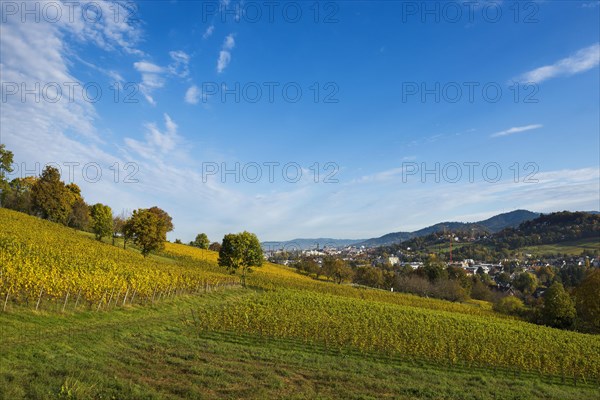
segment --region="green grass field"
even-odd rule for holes
[[[597,238],[588,238],[575,241],[569,241],[553,244],[533,246],[528,246],[517,249],[516,252],[527,253],[538,256],[544,256],[560,254],[561,255],[566,254],[570,256],[577,256],[582,255],[585,251],[596,252],[600,252],[600,240]],[[444,254],[449,253],[449,243],[441,243],[433,245],[427,247],[427,252],[437,254]],[[453,243],[453,250],[456,250],[466,245],[466,243]]]
[[[526,253],[530,253],[536,255],[567,254],[573,256],[581,255],[585,251],[600,252],[600,240],[597,238],[588,238],[576,241],[569,241],[555,244],[524,247],[518,250]]]
[[[249,287],[214,285],[231,278],[216,264],[217,253],[168,243],[163,253],[142,259],[134,248],[125,251],[94,240],[90,236],[34,218],[0,209],[0,296],[7,308],[0,315],[0,399],[205,399],[336,398],[347,399],[597,399],[600,392],[600,337],[538,326],[493,312],[488,302],[455,303],[403,294],[316,281],[287,268],[267,263],[248,277]],[[73,300],[73,284],[94,286],[97,280],[108,289],[113,287],[102,274],[106,257],[121,295],[116,302],[92,293],[82,307]],[[173,293],[171,279],[182,274],[203,281],[205,275],[213,278],[203,291],[192,286]],[[165,288],[154,302],[153,284],[145,281],[141,272],[156,268],[170,273],[159,275]],[[45,295],[38,311],[28,292],[37,298],[38,290],[30,287],[57,287]],[[125,290],[148,290],[128,302]],[[94,264],[93,274],[85,271],[88,261]],[[22,277],[17,272],[39,271]]]

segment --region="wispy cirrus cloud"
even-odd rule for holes
[[[63,167],[63,179],[76,182],[82,189],[87,201],[93,202],[119,198],[124,208],[137,203],[144,196],[121,190],[120,186],[108,178],[95,183],[89,183],[80,167],[88,163],[100,165],[124,165],[125,161],[111,153],[112,144],[106,141],[105,131],[98,127],[98,114],[94,103],[85,99],[80,88],[88,84],[74,68],[78,63],[110,77],[113,83],[123,81],[119,71],[101,67],[88,59],[89,55],[79,56],[76,49],[84,42],[91,47],[113,53],[118,52],[133,55],[144,55],[135,48],[136,39],[142,35],[138,27],[113,18],[103,18],[92,24],[82,19],[80,7],[84,7],[91,2],[73,2],[71,11],[59,1],[39,1],[38,6],[41,10],[48,4],[61,8],[63,17],[55,24],[42,18],[38,21],[32,18],[22,20],[18,14],[7,15],[1,26],[0,43],[1,52],[0,77],[2,84],[16,84],[32,88],[36,85],[61,85],[64,93],[55,101],[46,101],[43,96],[37,98],[33,95],[23,101],[19,95],[7,97],[0,108],[0,139],[15,155],[15,162],[28,167],[39,173],[45,164],[51,162]],[[93,2],[96,7],[101,7],[105,15],[112,15],[121,4],[104,2]],[[64,167],[66,161],[79,165],[74,173],[66,173]],[[23,176],[23,170],[16,169],[14,177]],[[75,89],[68,95],[66,83]],[[101,84],[100,78],[95,76],[96,83]],[[120,7],[120,15],[126,15]]]
[[[135,22],[137,15],[137,5],[133,2],[99,1],[84,0],[75,2],[60,2],[49,0],[39,0],[35,3],[40,3],[42,11],[48,6],[60,10],[58,14],[63,17],[57,19],[57,24],[62,30],[71,34],[80,42],[92,43],[105,51],[119,51],[138,56],[142,56],[146,54],[136,47],[142,37],[142,31]],[[96,16],[89,16],[95,12]],[[90,23],[91,19],[95,22]]]
[[[81,90],[74,90],[67,96],[66,84],[81,86],[87,84],[72,72],[74,61],[94,69],[109,77],[116,82],[121,82],[123,78],[118,71],[100,67],[77,54],[76,49],[82,42],[109,52],[120,52],[132,55],[144,55],[136,46],[142,35],[140,28],[125,18],[101,18],[91,24],[84,16],[83,10],[96,10],[106,16],[128,15],[129,11],[125,5],[118,3],[81,1],[68,5],[57,1],[41,0],[37,2],[37,9],[44,9],[48,6],[57,9],[57,15],[63,15],[55,23],[43,18],[23,18],[18,14],[3,15],[0,38],[1,55],[0,78],[3,83],[33,88],[37,85],[60,85],[65,92],[55,101],[43,101],[32,96],[23,102],[19,96],[12,96],[3,101],[0,116],[3,133],[21,144],[29,141],[25,149],[40,149],[43,153],[61,142],[59,138],[66,134],[101,141],[94,123],[97,116],[93,103],[85,99]],[[38,134],[56,138],[48,143],[30,138]],[[28,132],[30,137],[18,134],[23,131]]]
[[[146,99],[150,104],[155,105],[156,103],[151,93],[155,90],[164,87],[165,81],[162,75],[164,72],[164,68],[147,61],[134,62],[134,68],[141,73],[142,80],[140,86],[140,90]]]
[[[522,74],[518,79],[522,81],[540,83],[549,79],[564,76],[570,76],[587,71],[599,65],[600,61],[600,42],[593,45],[582,49],[570,56],[562,59],[552,64],[540,67]]]
[[[151,105],[156,105],[156,102],[152,95],[153,91],[161,88],[165,86],[167,76],[176,76],[182,78],[189,76],[189,68],[190,56],[186,53],[182,51],[170,51],[169,55],[172,61],[168,66],[163,67],[146,60],[135,62],[133,65],[136,70],[141,73],[142,79],[140,86],[140,91]]]
[[[202,37],[204,38],[202,39],[208,39],[214,33],[215,27],[215,26],[211,24],[205,31]]]
[[[489,136],[493,138],[497,137],[500,137],[507,136],[528,131],[542,128],[544,126],[541,124],[533,124],[524,126],[517,127],[513,127],[506,130],[500,131],[492,134]]]
[[[184,98],[186,103],[191,104],[196,104],[199,102],[200,92],[199,88],[195,85],[194,85],[190,87],[189,87],[186,93]]]
[[[184,78],[189,75],[189,68],[190,56],[186,53],[182,51],[170,51],[169,54],[172,60],[172,61],[167,68],[170,74],[180,77]]]
[[[165,124],[165,128],[162,132],[155,123],[149,123],[145,125],[146,132],[145,135],[145,141],[140,141],[129,138],[125,138],[125,143],[128,148],[136,153],[140,156],[147,159],[158,159],[162,155],[173,151],[181,140],[177,132],[178,126],[168,114],[164,114]]]
[[[598,208],[598,192],[600,188],[600,171],[592,166],[586,168],[543,171],[537,172],[531,176],[531,182],[515,182],[514,177],[508,174],[498,182],[492,184],[484,179],[477,179],[471,184],[465,174],[460,182],[452,183],[442,179],[437,184],[432,175],[425,180],[419,175],[411,176],[405,183],[398,171],[391,170],[380,173],[385,179],[356,180],[340,186],[336,195],[330,194],[324,201],[330,205],[336,197],[344,199],[336,209],[329,208],[327,216],[315,213],[314,217],[328,218],[332,230],[322,230],[323,235],[331,237],[375,237],[389,232],[417,230],[441,221],[452,221],[473,222],[487,218],[499,213],[520,209],[542,212],[549,212],[565,210],[590,210]],[[302,234],[306,221],[299,221],[295,233]],[[363,206],[368,216],[362,220],[354,210],[360,210]],[[359,232],[354,236],[347,233],[353,230]],[[359,186],[369,190],[358,190]],[[345,225],[347,217],[351,222]]]
[[[217,71],[219,74],[222,73],[229,64],[231,60],[231,51],[235,46],[235,42],[233,34],[229,34],[225,39],[222,46],[217,63]]]

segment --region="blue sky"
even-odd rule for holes
[[[121,2],[85,1],[30,1],[26,11],[21,2],[3,1],[0,38],[2,97],[0,140],[15,153],[16,177],[51,162],[60,165],[64,179],[79,183],[87,201],[108,203],[115,211],[160,205],[174,217],[175,231],[168,236],[188,241],[201,231],[218,241],[225,233],[250,230],[262,240],[284,240],[299,237],[367,238],[395,231],[416,229],[444,220],[474,221],[521,207],[539,212],[600,209],[600,1],[473,2],[349,1],[336,2],[168,1]]]

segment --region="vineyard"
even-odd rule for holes
[[[261,291],[240,301],[225,302],[217,308],[198,310],[196,323],[199,328],[206,331],[225,331],[271,338],[289,338],[312,344],[321,344],[339,349],[352,348],[362,352],[374,352],[413,359],[423,359],[446,365],[463,365],[490,368],[502,368],[553,376],[566,376],[572,379],[596,382],[600,381],[600,337],[559,330],[531,324],[493,312],[488,303],[455,303],[405,294],[340,285],[314,280],[285,267],[267,263],[252,273],[248,283]],[[216,253],[190,247],[169,245],[166,252],[199,261],[216,260]]]
[[[0,208],[0,295],[3,311],[12,305],[22,305],[38,309],[50,304],[63,310],[85,307],[99,310],[132,303],[152,303],[162,298],[174,296],[178,294],[205,291],[216,286],[233,285],[237,283],[234,277],[200,268],[197,261],[193,266],[185,263],[171,263],[150,257],[146,258],[137,253],[98,242],[74,230],[19,213]]]
[[[272,340],[302,351],[325,348],[327,354],[350,354],[354,357],[380,357],[393,363],[426,363],[450,370],[472,371],[483,370],[495,375],[496,370],[525,375],[549,378],[552,382],[583,383],[594,388],[600,381],[600,337],[538,326],[494,312],[487,302],[457,303],[315,280],[286,267],[266,263],[248,276],[248,289],[240,288],[238,276],[227,274],[217,263],[218,253],[184,245],[166,243],[162,253],[144,258],[136,249],[125,249],[97,241],[83,233],[32,217],[0,208],[0,311],[0,315],[12,324],[11,315],[23,315],[34,323],[43,323],[43,318],[31,310],[57,311],[45,314],[67,318],[79,316],[80,336],[84,340],[87,328],[102,332],[102,319],[119,321],[118,312],[95,312],[118,308],[133,318],[136,314],[152,316],[141,320],[139,324],[159,324],[162,319],[156,308],[173,303],[160,300],[173,297],[177,315],[169,315],[172,325],[174,319],[185,336],[220,342],[232,341],[228,346],[259,341],[267,352]],[[157,307],[127,308],[128,304],[149,305],[156,303]],[[13,335],[7,342],[18,343],[21,338]],[[93,325],[85,322],[91,316],[98,316]],[[111,323],[106,326],[111,331],[121,323]],[[19,336],[35,335],[37,331],[23,332]],[[211,289],[224,286],[231,290],[215,291]],[[154,352],[160,347],[152,345],[149,351]],[[49,331],[64,331],[52,326]],[[176,304],[186,304],[183,310]],[[77,310],[77,314],[63,313]]]
[[[242,301],[227,302],[216,308],[199,310],[196,317],[198,328],[210,331],[229,331],[241,334],[255,334],[263,337],[296,339],[307,343],[320,344],[339,349],[352,348],[362,352],[375,352],[412,359],[422,359],[445,365],[461,365],[494,368],[505,368],[548,375],[561,376],[595,382],[600,381],[600,337],[536,326],[523,322],[406,307],[378,302],[362,301],[331,295],[286,289],[248,296]]]
[[[248,278],[249,285],[262,290],[277,290],[284,287],[307,291],[331,294],[349,298],[359,299],[434,310],[446,311],[464,314],[486,316],[492,316],[509,320],[511,317],[493,312],[490,303],[474,301],[470,303],[455,303],[420,297],[412,294],[394,293],[382,290],[359,288],[346,285],[336,285],[329,282],[319,281],[298,273],[290,268],[266,262],[262,267],[255,270]],[[216,272],[224,270],[216,265],[218,255],[214,252],[189,246],[166,243],[165,255],[176,258],[182,262],[201,262],[206,270]]]

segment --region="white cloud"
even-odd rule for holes
[[[129,54],[144,56],[143,52],[135,47],[142,37],[142,31],[134,24],[129,19],[135,19],[136,10],[131,8],[133,3],[129,3],[110,1],[97,1],[85,0],[74,2],[60,2],[49,0],[40,0],[40,9],[60,9],[56,13],[63,16],[57,20],[56,25],[63,31],[73,35],[79,41],[85,43],[91,43],[107,51],[117,51],[121,50]],[[99,19],[95,22],[94,12]]]
[[[181,167],[192,163],[185,156],[176,123],[166,115],[163,128],[156,124],[145,124],[144,140],[128,140],[123,147],[120,141],[114,140],[103,142],[103,137],[113,133],[102,130],[94,104],[82,98],[80,90],[75,90],[73,99],[65,95],[58,102],[38,101],[31,95],[23,102],[19,94],[7,97],[0,107],[0,139],[15,155],[15,161],[20,167],[24,162],[30,173],[39,173],[45,164],[51,162],[64,166],[65,161],[79,163],[72,179],[65,175],[62,179],[75,181],[80,187],[87,201],[109,203],[116,211],[125,208],[133,209],[155,205],[162,206],[176,217],[175,221],[188,221],[186,217],[198,199],[206,200],[211,205],[204,218],[211,213],[215,215],[214,231],[221,233],[219,225],[228,216],[220,213],[219,203],[227,204],[226,199],[237,199],[235,204],[244,204],[244,197],[219,186],[202,182],[198,169]],[[77,56],[71,46],[69,27],[44,22],[36,23],[30,18],[24,24],[18,17],[2,23],[0,38],[1,55],[0,78],[3,84],[16,83],[31,88],[51,82],[77,82],[81,88],[85,84],[72,69]],[[148,87],[160,86],[161,74],[166,73],[161,67],[148,61],[140,61],[136,69],[146,74],[143,80]],[[89,163],[97,163],[102,169],[103,175],[101,181],[93,182],[83,179],[82,168]],[[119,43],[106,36],[101,45],[95,40],[90,43],[112,51],[120,50]],[[92,32],[93,27],[76,27],[75,33],[100,38],[102,34]],[[124,179],[133,171],[138,171],[132,178],[139,179],[139,183],[123,184]],[[198,227],[187,226],[182,222],[179,231],[191,233]],[[122,79],[115,71],[103,70],[103,74]],[[175,205],[184,200],[189,195],[189,201],[183,208]],[[114,167],[117,162],[121,173],[116,179]],[[93,24],[96,29],[103,29],[100,24]],[[62,168],[63,174],[68,173],[68,168]],[[133,168],[124,170],[125,164]],[[15,174],[23,174],[19,169]]]
[[[157,89],[163,88],[166,82],[165,76],[169,76],[187,77],[189,74],[189,66],[190,56],[186,53],[182,51],[172,51],[168,53],[172,61],[167,67],[160,66],[148,61],[138,61],[133,64],[135,69],[141,73],[142,79],[140,86],[140,90],[150,104],[155,105],[156,103],[152,96],[152,92]]]
[[[229,34],[225,39],[222,46],[222,50],[220,51],[219,56],[217,63],[217,72],[222,73],[229,64],[231,60],[231,51],[235,46],[235,42],[233,34]]]
[[[214,25],[210,25],[206,30],[203,35],[203,39],[208,39],[214,33],[215,27]]]
[[[66,100],[55,103],[29,101],[21,102],[20,96],[13,96],[0,107],[1,140],[14,152],[18,162],[27,161],[29,166],[34,162],[96,162],[102,165],[105,175],[101,181],[94,184],[77,179],[88,202],[109,202],[114,209],[159,206],[167,210],[174,218],[177,237],[192,239],[200,225],[216,241],[225,233],[247,229],[257,233],[261,239],[283,239],[320,234],[327,236],[369,237],[400,229],[412,230],[457,216],[502,208],[527,208],[537,211],[549,211],[566,208],[577,209],[597,208],[599,175],[598,168],[538,173],[538,184],[515,184],[509,176],[507,182],[493,185],[485,183],[445,185],[406,185],[399,182],[400,170],[389,170],[367,181],[347,184],[319,185],[302,182],[280,186],[267,183],[263,185],[223,184],[218,179],[203,181],[198,164],[204,161],[226,161],[203,148],[194,152],[194,160],[185,159],[187,147],[176,123],[165,113],[163,123],[148,123],[143,126],[142,137],[103,142],[94,105],[78,97],[71,103]],[[23,23],[19,21],[2,24],[0,78],[4,82],[21,82],[31,86],[37,82],[82,82],[73,69],[73,52],[67,39],[71,32],[68,27],[42,23]],[[116,26],[105,29],[97,25],[72,28],[78,39],[90,38],[92,44],[108,50],[137,53],[126,28]],[[172,68],[151,62],[152,58],[140,55],[136,69],[149,89],[161,87],[169,76],[184,74],[185,69],[180,68],[189,58],[174,51],[173,63],[181,62],[180,67]],[[115,162],[136,164],[140,184],[115,184],[110,168]],[[236,45],[233,36],[223,43],[222,51],[230,51]]]
[[[513,127],[509,129],[497,132],[489,136],[492,137],[499,137],[506,136],[514,134],[528,131],[542,128],[544,126],[540,124],[532,124],[530,125],[523,126],[517,127]]]
[[[117,161],[122,167],[125,161],[109,153],[104,147],[112,148],[112,144],[104,142],[97,126],[98,118],[94,104],[83,98],[81,89],[86,83],[70,70],[76,60],[89,67],[90,63],[76,56],[69,39],[82,40],[90,39],[90,43],[108,51],[123,51],[134,54],[133,41],[127,39],[126,32],[132,32],[132,36],[136,37],[132,30],[121,25],[116,26],[110,18],[91,24],[84,25],[77,19],[72,23],[67,23],[68,9],[64,8],[62,22],[54,24],[43,20],[36,22],[31,18],[22,23],[18,15],[14,18],[9,17],[1,25],[0,46],[2,53],[0,67],[0,78],[3,84],[12,83],[24,84],[28,88],[34,88],[36,83],[42,86],[57,83],[63,87],[62,96],[57,102],[47,101],[42,97],[38,100],[31,96],[23,102],[19,95],[7,97],[0,108],[1,141],[15,154],[15,161],[20,167],[24,162],[28,170],[38,171],[47,163],[52,162],[62,166],[63,179],[75,181],[80,187],[89,203],[119,200],[119,205],[135,204],[134,195],[124,190],[108,176],[112,173],[107,169]],[[96,163],[103,168],[104,178],[98,182],[88,182],[83,177],[83,166],[88,163]],[[123,79],[117,72],[98,68],[96,69],[116,80]],[[63,166],[65,162],[79,163],[74,169],[74,176],[69,177],[69,169]],[[62,85],[68,82],[77,83],[71,97],[67,88]],[[75,17],[82,15],[80,10],[74,12]],[[105,7],[105,2],[97,2],[98,6]],[[60,4],[52,1],[54,7]],[[18,176],[24,176],[21,169]],[[37,162],[40,167],[34,168]]]
[[[147,61],[134,62],[134,68],[141,73],[142,79],[140,86],[140,90],[146,99],[150,104],[155,105],[156,103],[151,94],[155,89],[162,88],[165,82],[161,75],[164,73],[165,69],[157,65]]]
[[[398,167],[368,175],[363,176],[351,182],[354,183],[377,182],[391,181],[395,179],[402,175],[404,171],[404,167]]]
[[[600,43],[595,44],[580,50],[574,54],[558,61],[553,64],[540,67],[528,72],[522,74],[519,80],[529,82],[539,83],[552,78],[563,76],[570,76],[587,71],[597,66],[600,62]]]
[[[195,85],[192,85],[186,92],[185,97],[185,101],[190,104],[197,104],[199,100],[200,94],[199,88]]]
[[[138,141],[130,138],[125,138],[125,143],[128,148],[136,153],[140,156],[147,159],[158,159],[162,156],[175,150],[176,146],[181,140],[180,136],[177,133],[177,126],[168,114],[164,114],[165,124],[165,129],[162,133],[155,123],[149,123],[145,125],[146,132],[145,135],[145,142]]]
[[[231,61],[231,56],[230,52],[222,50],[221,52],[220,50],[219,57],[217,63],[217,71],[218,73],[222,73]]]
[[[189,68],[190,56],[182,51],[171,51],[169,54],[173,61],[168,68],[170,73],[179,77],[187,77],[189,74]]]
[[[430,175],[424,183],[420,176],[413,176],[406,182],[402,182],[400,174],[395,174],[395,180],[389,176],[385,180],[357,181],[338,187],[335,195],[322,200],[326,204],[334,204],[335,198],[343,199],[339,206],[327,208],[330,225],[321,223],[319,233],[326,237],[373,237],[396,231],[413,231],[441,221],[456,221],[471,222],[487,218],[497,213],[521,209],[542,212],[565,210],[589,210],[598,208],[598,193],[600,189],[600,172],[597,167],[539,172],[532,176],[533,183],[524,183],[522,177],[517,183],[509,170],[498,183],[491,183],[479,178],[481,170],[474,171],[478,178],[471,184],[465,174],[462,180],[456,183],[444,182],[435,183],[434,177]],[[297,227],[296,236],[309,233],[301,221]],[[345,233],[352,231],[359,232],[353,236]],[[347,216],[351,223],[345,226]],[[282,235],[273,239],[287,238]],[[315,217],[324,215],[315,212]]]
[[[233,35],[231,34],[225,38],[225,40],[223,44],[223,49],[229,50],[233,49],[235,45],[235,41]]]
[[[18,85],[29,89],[53,83],[60,84],[63,94],[68,92],[64,84],[68,82],[82,83],[70,73],[64,54],[69,50],[63,39],[66,34],[56,24],[42,23],[36,24],[8,18],[1,26],[0,43],[2,50],[2,61],[0,65],[0,78],[5,85]],[[64,94],[57,102],[45,101],[42,97],[27,96],[23,102],[19,93],[3,100],[0,114],[3,140],[8,137],[25,142],[38,133],[51,134],[70,132],[76,135],[99,140],[93,121],[96,116],[93,105],[83,99],[81,90],[73,90],[73,97]],[[31,144],[37,149],[37,143]]]
[[[160,73],[165,72],[163,68],[155,64],[145,61],[141,61],[139,62],[135,62],[134,64],[134,68],[138,71],[142,73]]]

